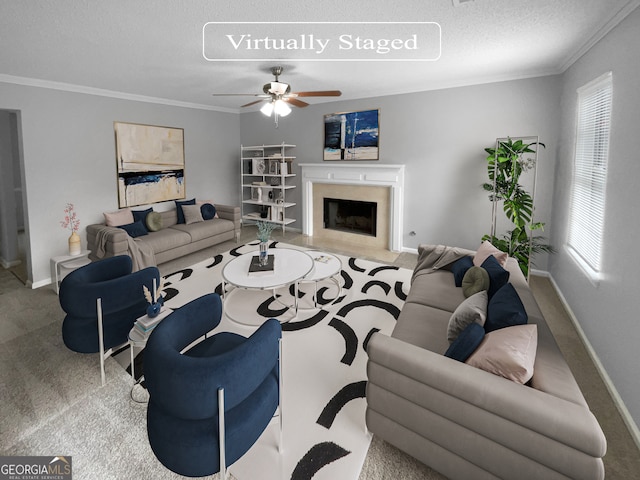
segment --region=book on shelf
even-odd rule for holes
[[[274,273],[274,269],[275,263],[273,254],[269,254],[267,258],[267,265],[260,265],[259,256],[257,255],[253,256],[250,263],[249,268],[248,274],[251,276],[255,276],[270,275]]]

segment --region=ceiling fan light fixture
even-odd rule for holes
[[[263,105],[260,110],[265,116],[271,116],[272,113],[274,109],[274,105],[273,102],[268,102]]]
[[[274,109],[276,114],[280,116],[284,117],[291,113],[291,109],[287,104],[286,102],[280,99],[279,99],[274,102]]]

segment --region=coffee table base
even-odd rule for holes
[[[285,324],[296,319],[299,307],[299,301],[294,301],[292,306],[281,300],[278,291],[287,290],[284,295],[288,295],[289,287],[282,287],[274,289],[251,289],[234,286],[223,282],[223,313],[227,318],[235,323],[246,326],[260,326],[263,322],[269,318],[276,318],[281,324]],[[261,305],[264,312],[272,311],[274,315],[268,316],[264,316],[252,308]],[[240,305],[250,305],[252,309],[245,312],[238,312]],[[298,295],[298,282],[294,282],[293,286],[296,299]],[[283,307],[284,308],[276,308],[276,305]]]

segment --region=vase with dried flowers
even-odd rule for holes
[[[164,278],[161,278],[159,286],[156,287],[156,280],[154,277],[153,282],[153,292],[150,292],[147,286],[143,284],[143,290],[145,298],[149,304],[147,308],[147,315],[152,318],[157,316],[160,312],[162,307],[163,301],[163,297],[162,292],[165,286],[164,283]]]
[[[64,210],[64,220],[60,222],[61,226],[66,229],[66,228],[70,229],[72,233],[68,240],[69,250],[69,255],[79,255],[81,252],[81,244],[80,237],[77,232],[80,226],[80,222],[76,214],[73,203],[67,203]]]

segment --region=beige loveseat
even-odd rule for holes
[[[134,238],[135,244],[146,250],[150,249],[155,257],[155,263],[160,264],[199,250],[230,240],[239,238],[241,224],[239,207],[216,204],[217,218],[189,224],[178,224],[177,212],[175,208],[160,213],[162,220],[162,228],[158,231],[150,232],[146,235]],[[89,259],[96,260],[100,258],[118,255],[132,255],[130,243],[132,239],[123,229],[116,227],[110,227],[103,224],[93,224],[86,227],[88,248],[91,252]],[[102,251],[102,257],[96,253]]]
[[[449,319],[458,305],[465,300],[462,289],[455,286],[453,273],[446,266],[437,269],[425,268],[422,261],[428,248],[421,245],[418,262],[408,297],[391,336],[375,333],[368,344],[367,425],[370,431],[451,479],[600,479],[604,478],[603,457],[606,451],[606,440],[598,423],[588,406],[542,315],[515,259],[509,258],[505,267],[528,315],[528,323],[537,325],[538,340],[533,377],[524,385],[444,356],[449,346],[447,331]]]

